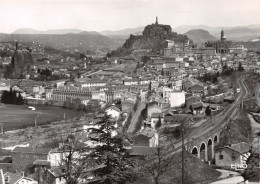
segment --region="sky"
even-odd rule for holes
[[[238,26],[254,24],[260,24],[260,0],[172,0],[0,0],[0,32],[5,33],[11,33],[17,29],[24,28],[31,28],[39,30],[61,29],[74,28],[86,31],[93,31],[116,30],[141,26],[145,26],[154,22],[157,15],[160,23],[170,25],[174,28],[183,25],[201,25],[225,27],[230,26]]]

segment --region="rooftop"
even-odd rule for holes
[[[8,172],[4,174],[5,182],[5,183],[12,184],[16,183],[18,181],[24,177],[22,176],[21,175]]]
[[[43,154],[48,154],[50,152],[51,148],[40,148],[24,147],[14,147],[16,148],[12,151],[15,152],[28,153]]]
[[[141,134],[150,138],[153,137],[156,132],[155,130],[149,127],[145,128],[140,134]]]
[[[222,147],[218,149],[219,151],[219,149],[228,148],[233,150],[241,154],[249,152],[250,148],[251,150],[251,145],[248,145],[250,144],[243,142],[239,142],[241,143],[238,143]]]
[[[131,153],[130,154],[130,155],[135,156],[151,155],[154,153],[155,154],[156,149],[152,147],[142,146],[134,146]]]

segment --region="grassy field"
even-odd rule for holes
[[[30,126],[34,126],[35,124],[35,118],[36,120],[37,125],[41,125],[50,123],[51,122],[62,120],[64,119],[64,113],[66,119],[70,119],[75,117],[79,117],[85,113],[83,112],[55,107],[36,107],[35,111],[28,109],[28,106],[25,106],[4,104],[0,106],[0,123],[4,123],[4,129],[7,130],[11,130],[20,128],[24,128]]]

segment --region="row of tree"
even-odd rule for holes
[[[4,90],[6,91],[3,91],[1,98],[1,103],[7,104],[11,104],[22,105],[24,104],[24,100],[22,96],[21,97],[21,93],[17,93],[17,92],[12,90],[8,91]]]

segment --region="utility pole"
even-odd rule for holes
[[[184,127],[182,122],[182,184],[184,184],[184,148],[185,150],[184,143]]]
[[[35,118],[35,127],[37,127],[37,119],[38,119],[40,115],[39,111],[37,115]]]
[[[64,111],[64,123],[66,123],[66,116]]]

